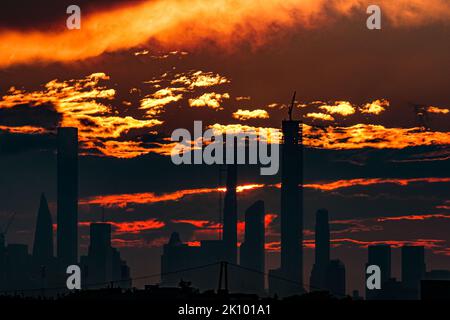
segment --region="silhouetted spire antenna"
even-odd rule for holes
[[[294,107],[296,96],[296,91],[294,91],[294,92],[291,104],[289,107],[288,116],[289,114],[289,121],[290,121],[294,120],[292,118],[292,114]]]

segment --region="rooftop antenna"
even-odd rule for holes
[[[288,116],[289,114],[289,121],[292,121],[292,114],[295,102],[296,96],[296,91],[294,91],[294,92],[291,104],[289,107]]]

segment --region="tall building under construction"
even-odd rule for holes
[[[289,112],[289,119],[282,122],[283,141],[282,145],[281,164],[281,259],[280,269],[270,270],[269,287],[270,292],[284,296],[303,292],[303,256],[302,252],[303,232],[303,168],[303,156],[302,129],[300,121],[292,119],[292,112],[295,100],[295,94]]]

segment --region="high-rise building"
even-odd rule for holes
[[[237,262],[237,197],[236,193],[237,181],[237,164],[231,164],[227,165],[227,169],[226,192],[224,200],[223,227],[223,234],[224,256],[225,261],[236,264]]]
[[[18,289],[16,288],[26,289],[32,287],[31,276],[31,268],[30,268],[32,259],[28,252],[28,246],[24,244],[8,244],[6,250],[6,289]]]
[[[223,238],[220,240],[204,240],[200,241],[200,246],[193,247],[183,243],[178,233],[173,233],[168,243],[163,248],[163,253],[161,257],[161,268],[163,275],[161,279],[162,285],[169,286],[177,285],[181,280],[188,281],[202,290],[209,290],[215,288],[219,267],[218,263],[222,261],[229,262],[228,269],[228,278],[230,290],[237,291],[240,287],[241,280],[239,271],[235,265],[237,264],[237,198],[236,194],[237,180],[237,166],[229,164],[227,168],[226,194],[224,200],[223,225]],[[203,268],[201,272],[190,271],[173,273],[176,271],[189,269],[208,264],[212,267]]]
[[[76,264],[78,260],[78,227],[77,229],[78,218],[78,132],[77,128],[65,127],[58,128],[57,141],[57,230],[57,256],[62,267],[64,268],[68,265]]]
[[[34,242],[33,247],[33,261],[35,265],[40,266],[47,266],[52,263],[53,257],[53,227],[51,214],[49,210],[48,205],[46,198],[44,194],[42,194],[40,199],[40,203],[37,218],[35,230]]]
[[[248,293],[262,293],[264,290],[265,278],[264,280],[265,262],[265,238],[264,240],[265,232],[264,220],[265,214],[264,201],[257,201],[245,211],[245,239],[240,248],[240,265],[246,268],[256,271],[246,271],[244,276],[241,280],[241,290]]]
[[[101,283],[106,281],[111,278],[112,273],[111,256],[111,225],[107,223],[91,223],[90,228],[90,244],[88,250],[88,255],[90,259],[90,263],[88,269],[89,276],[93,281],[91,282]]]
[[[420,282],[425,276],[426,271],[425,258],[425,250],[423,246],[405,246],[401,248],[402,266],[401,268],[402,272],[402,283],[405,288],[411,290],[416,298],[418,298],[420,290]]]
[[[346,274],[345,265],[339,260],[331,260],[328,264],[326,272],[326,286],[330,293],[338,298],[342,298],[346,296]]]
[[[330,236],[328,212],[326,209],[319,209],[316,214],[315,237],[315,262],[313,268],[311,272],[310,283],[310,290],[326,290],[326,273],[328,265],[330,261]]]
[[[302,246],[303,240],[303,172],[302,168],[303,164],[302,129],[299,121],[290,119],[282,122],[283,139],[281,161],[281,212],[280,216],[281,222],[281,265],[279,269],[270,271],[269,276],[269,285],[271,293],[277,293],[284,296],[303,292],[303,250]],[[289,281],[280,281],[276,279],[282,277]]]
[[[0,289],[4,289],[6,281],[6,255],[5,238],[3,232],[0,232]]]
[[[129,273],[129,269],[125,262],[121,259],[120,254],[111,244],[111,224],[107,223],[91,223],[90,228],[90,242],[88,250],[88,256],[81,256],[81,263],[83,270],[83,283],[88,289],[105,287],[110,285],[111,283],[117,287],[127,288],[131,286],[131,282]]]
[[[385,290],[384,289],[384,285],[390,280],[391,276],[391,249],[390,245],[381,245],[370,245],[368,248],[368,261],[366,265],[366,268],[371,265],[375,265],[379,267],[381,272],[381,291]],[[381,297],[384,295],[378,289],[370,290],[366,287],[366,299],[376,299],[377,297]],[[370,275],[366,275],[367,278]]]

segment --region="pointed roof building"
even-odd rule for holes
[[[34,261],[40,265],[48,265],[51,261],[53,257],[53,230],[52,219],[50,211],[48,207],[47,199],[43,193],[40,199],[40,204],[38,213],[37,218],[36,226],[33,249],[33,257]]]

